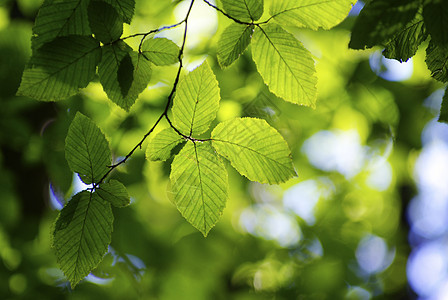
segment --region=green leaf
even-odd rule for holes
[[[143,43],[142,47],[142,51],[146,58],[147,58],[157,66],[169,65],[178,62],[179,48],[175,43],[168,39],[164,38],[156,38],[147,40]]]
[[[26,96],[44,101],[55,101],[64,99],[77,93],[79,89],[87,86],[90,81],[94,78],[96,71],[96,66],[100,60],[101,54],[98,41],[91,37],[79,36],[71,36],[67,37],[60,37],[36,50],[30,60],[23,74],[21,84],[16,94]]]
[[[320,27],[324,29],[329,29],[335,26],[344,20],[348,14],[356,0],[283,0],[281,1],[273,1],[270,11],[275,20],[282,24],[289,26],[294,25],[298,27],[304,27],[316,30]]]
[[[113,7],[115,8],[119,15],[121,15],[123,19],[126,23],[130,24],[131,21],[134,14],[135,0],[101,0],[109,4]]]
[[[363,49],[368,48],[385,43],[405,28],[407,24],[413,20],[417,13],[420,6],[420,0],[396,0],[392,1],[388,0],[374,0],[367,3],[362,10],[357,18],[353,28],[349,47],[353,49]]]
[[[146,153],[147,158],[152,161],[164,161],[170,158],[172,151],[176,146],[184,141],[184,138],[177,133],[170,127],[163,130],[156,135],[149,144]]]
[[[439,122],[443,122],[448,124],[448,86],[443,97],[442,103],[440,111],[439,119],[438,120]]]
[[[263,0],[221,0],[224,9],[228,14],[236,19],[245,22],[249,22],[258,20],[262,16],[263,12]]]
[[[448,47],[448,1],[444,0],[435,0],[431,1],[425,1],[423,8],[423,15],[426,28],[428,32],[431,36],[431,40],[438,46]]]
[[[109,202],[111,204],[116,207],[124,207],[130,205],[130,197],[124,185],[120,182],[112,179],[109,182],[100,184],[99,188],[95,192],[105,201]]]
[[[214,119],[219,108],[220,97],[218,83],[215,76],[206,60],[205,62],[187,75],[183,79],[179,84],[173,103],[173,125],[182,133],[188,136],[197,135],[203,133],[207,130]]]
[[[223,68],[230,66],[234,61],[238,59],[241,54],[245,51],[250,42],[254,27],[253,25],[244,25],[236,23],[233,23],[225,29],[220,38],[218,44],[218,51],[217,56],[219,64]]]
[[[254,33],[252,45],[252,54],[258,70],[271,92],[287,101],[298,104],[315,107],[317,95],[316,85],[317,81],[315,74],[314,62],[311,55],[293,35],[287,32],[279,26],[274,24],[268,24],[268,25],[257,28]]]
[[[399,60],[401,62],[406,61],[410,58],[415,55],[417,51],[420,44],[425,40],[427,36],[424,23],[421,14],[417,14],[416,18],[409,23],[407,25],[394,35],[392,39],[387,43],[383,52],[383,55],[387,58]]]
[[[128,111],[135,102],[139,95],[147,86],[150,80],[152,71],[150,62],[143,57],[143,55],[135,52],[122,40],[116,43],[102,47],[102,59],[98,67],[99,78],[104,90],[110,99],[122,108]]]
[[[123,23],[121,18],[116,11],[112,6],[104,2],[98,1],[93,1],[89,4],[88,11],[89,23],[93,33],[97,39],[106,44],[119,39],[123,32]]]
[[[291,160],[290,151],[286,142],[280,134],[264,120],[252,118],[238,118],[218,124],[214,130],[211,137],[213,146],[218,153],[228,159],[236,170],[250,180],[265,183],[274,184],[284,182],[297,175]]]
[[[171,168],[170,181],[171,179],[171,189],[174,196],[174,201],[177,208],[185,219],[206,236],[210,230],[217,222],[221,216],[226,203],[228,185],[227,172],[223,164],[208,142],[203,143],[199,142],[193,143],[189,141],[174,159]]]
[[[109,148],[109,144],[104,135],[94,122],[89,119],[89,118],[78,112],[71,124],[68,131],[65,143],[66,159],[72,172],[78,173],[82,181],[87,184],[96,183],[105,175],[111,162],[111,153]]]
[[[431,76],[435,79],[442,82],[448,82],[448,47],[445,48],[438,46],[431,40],[426,50],[426,63],[428,68],[431,72]]]
[[[87,16],[87,8],[90,0],[66,0],[64,1],[45,1],[39,11],[33,29],[33,34],[32,41],[33,49],[39,48],[44,44],[53,40],[57,37],[72,35],[90,35],[91,33]]]
[[[97,266],[106,252],[111,241],[111,233],[113,229],[113,216],[110,204],[104,201],[95,193],[84,191],[75,195],[61,211],[56,221],[53,236],[53,247],[55,248],[57,260],[63,272],[70,282],[72,289]]]

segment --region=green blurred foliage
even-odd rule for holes
[[[406,261],[409,250],[404,209],[414,192],[412,165],[421,146],[420,133],[427,121],[434,117],[423,105],[423,100],[441,86],[432,81],[424,65],[424,54],[418,52],[414,60],[414,76],[403,82],[389,82],[375,75],[369,67],[369,51],[354,51],[347,48],[354,16],[330,31],[295,31],[316,59],[319,97],[316,110],[298,106],[279,100],[266,89],[247,51],[235,64],[223,71],[219,68],[216,58],[217,38],[229,21],[209,8],[207,18],[218,18],[218,29],[211,25],[207,30],[191,29],[185,55],[187,69],[207,57],[219,81],[222,100],[216,123],[237,116],[263,117],[282,134],[289,144],[299,177],[279,186],[260,185],[244,179],[228,165],[230,193],[223,217],[206,239],[182,218],[172,203],[167,188],[171,162],[149,162],[144,160],[144,151],[139,151],[112,175],[126,185],[132,198],[131,206],[114,210],[115,220],[111,248],[97,270],[72,291],[57,266],[50,239],[50,232],[57,213],[57,200],[62,204],[69,199],[75,187],[64,154],[64,140],[70,123],[78,110],[91,117],[108,137],[115,159],[125,155],[141,138],[162,112],[175,75],[176,67],[154,67],[152,81],[128,114],[107,100],[99,83],[92,83],[77,96],[58,103],[46,103],[14,96],[20,81],[20,77],[29,56],[32,20],[38,9],[38,1],[16,1],[0,1],[0,279],[0,299],[7,299],[245,299],[407,299]],[[304,148],[307,140],[322,131],[334,133],[354,131],[359,146],[368,153],[359,163],[356,174],[345,176],[334,170],[320,170],[311,163]],[[136,16],[130,26],[125,26],[125,35],[177,22],[176,11],[172,9],[179,1],[139,0],[136,5]],[[361,241],[370,235],[383,238],[392,256],[385,268],[368,274],[358,264],[356,253]],[[316,184],[318,194],[311,223],[284,206],[285,194],[305,182]],[[391,178],[386,188],[378,188],[368,180],[375,170],[374,157],[390,166]],[[291,232],[284,233],[289,242],[282,242],[281,222],[272,222],[278,216],[289,221],[296,239],[291,238]],[[178,43],[179,33],[177,28],[165,34]],[[193,12],[193,18],[204,18],[204,11]],[[131,40],[131,46],[138,47],[139,40]],[[295,202],[308,200],[293,196]]]

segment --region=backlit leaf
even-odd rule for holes
[[[21,84],[18,90],[18,95],[27,96],[38,100],[47,101],[55,101],[64,99],[77,93],[80,88],[85,88],[95,75],[96,67],[101,56],[99,44],[94,38],[83,36],[71,36],[67,37],[60,37],[36,50],[30,60],[23,74]]]
[[[280,134],[264,120],[252,118],[239,118],[218,124],[212,133],[212,144],[218,153],[228,159],[236,170],[250,180],[265,183],[274,184],[284,182],[297,175],[291,160],[290,151],[286,142]]]
[[[448,47],[448,1],[444,0],[435,0],[431,1],[425,1],[423,8],[423,15],[426,28],[428,32],[431,36],[431,40],[438,46]]]
[[[196,135],[203,133],[209,128],[211,122],[215,119],[219,106],[220,97],[218,83],[214,74],[206,60],[205,62],[187,75],[183,79],[179,84],[173,103],[173,123],[178,130],[185,135],[189,136]]]
[[[448,82],[448,47],[445,48],[438,46],[431,40],[426,50],[426,63],[428,68],[431,72],[431,76],[435,79],[442,82]]]
[[[84,191],[75,195],[61,211],[56,221],[53,237],[53,246],[56,252],[57,260],[63,272],[70,282],[73,288],[97,266],[106,252],[111,241],[111,233],[113,229],[113,216],[110,204],[101,199],[97,194]]]
[[[92,1],[89,5],[88,9],[89,21],[90,26],[96,38],[102,42],[106,44],[119,39],[122,34],[123,30],[123,23],[121,18],[113,7],[108,4],[104,2],[98,1]]]
[[[270,12],[276,21],[288,26],[293,25],[300,27],[304,27],[316,30],[317,28],[329,29],[343,21],[347,16],[356,0],[284,0],[280,1],[273,1]]]
[[[220,38],[218,44],[218,51],[217,56],[220,66],[224,68],[230,66],[234,61],[238,59],[241,54],[245,51],[250,42],[254,27],[255,26],[249,25],[250,26],[233,23],[225,29]]]
[[[119,15],[121,15],[123,19],[126,23],[130,24],[131,21],[134,14],[135,0],[101,0],[109,4],[113,7],[115,8]]]
[[[163,130],[156,135],[151,141],[148,146],[147,150],[146,155],[149,160],[156,161],[161,160],[159,161],[164,161],[170,158],[172,150],[179,144],[184,141],[184,138],[177,133],[170,127]]]
[[[293,103],[315,107],[317,95],[316,85],[317,81],[315,74],[314,62],[311,55],[293,35],[287,32],[279,26],[274,24],[269,24],[256,29],[253,37],[252,46],[252,54],[258,70],[265,82],[268,86],[270,91],[285,100]]]
[[[124,185],[120,182],[112,179],[108,182],[100,184],[100,185],[96,192],[103,200],[108,202],[116,207],[124,207],[130,204],[130,197]]]
[[[100,180],[107,171],[111,161],[111,154],[108,142],[104,135],[94,122],[89,119],[89,118],[78,112],[72,122],[69,128],[65,143],[66,158],[70,168],[73,172],[78,173],[82,181],[87,184],[96,183]]]
[[[160,66],[173,64],[178,62],[179,48],[175,43],[168,39],[164,38],[156,38],[150,39],[145,41],[142,46],[142,51],[146,58],[147,58],[156,65]]]
[[[212,148],[209,142],[199,143],[188,142],[180,152],[174,159],[171,168],[170,181],[171,179],[171,190],[174,196],[174,201],[177,208],[185,219],[206,236],[210,230],[217,222],[221,216],[226,203],[228,185],[227,172],[223,164]]]
[[[263,0],[221,0],[224,9],[228,14],[236,19],[245,22],[249,22],[258,20],[262,16],[263,12]]]

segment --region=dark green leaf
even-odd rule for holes
[[[250,42],[254,27],[253,25],[242,25],[237,23],[233,23],[225,29],[220,38],[218,44],[218,51],[217,56],[220,66],[224,68],[230,66],[234,61],[238,59],[241,54],[245,51]]]
[[[394,35],[390,41],[385,44],[385,49],[382,54],[387,58],[394,59],[401,61],[406,61],[410,58],[415,55],[417,51],[420,44],[426,39],[427,35],[425,29],[425,25],[422,16],[419,14],[417,14],[416,18]]]
[[[117,73],[117,78],[121,92],[121,94],[123,98],[127,96],[130,89],[134,80],[134,65],[133,65],[131,56],[127,52],[124,57],[120,61]]]
[[[258,20],[262,16],[263,12],[263,0],[221,0],[224,9],[228,14],[237,19],[244,22],[249,22]]]
[[[104,2],[98,1],[92,1],[89,5],[88,9],[89,23],[93,33],[97,39],[106,44],[119,39],[123,32],[123,22],[121,18],[116,11],[112,6]]]
[[[205,60],[204,63],[188,74],[183,79],[179,84],[173,103],[173,123],[178,130],[185,135],[190,136],[194,134],[198,135],[205,132],[209,127],[212,121],[215,119],[219,106],[220,97],[218,83],[215,76],[208,63]]]
[[[160,132],[153,138],[149,144],[147,149],[146,156],[149,160],[156,161],[161,160],[159,161],[164,161],[170,158],[173,149],[179,144],[184,141],[184,138],[177,133],[170,127],[165,129]]]
[[[124,207],[130,204],[130,198],[126,188],[121,182],[112,179],[109,182],[100,184],[100,185],[96,192],[101,198],[116,207]]]
[[[356,0],[308,0],[306,1],[290,0],[277,1],[272,2],[270,13],[280,23],[288,26],[293,25],[300,27],[304,27],[316,30],[317,28],[329,29],[340,23],[345,19]]]
[[[188,142],[180,152],[174,159],[171,168],[170,181],[175,204],[185,219],[206,236],[212,227],[216,224],[223,212],[226,202],[228,185],[227,172],[223,164],[212,148],[209,142],[197,143]]]
[[[87,8],[90,0],[67,0],[63,1],[45,1],[38,13],[33,30],[32,44],[34,49],[41,47],[42,45],[51,41],[57,37],[72,35],[90,35],[91,33],[88,20]]]
[[[385,43],[401,31],[413,20],[417,13],[420,6],[420,0],[396,0],[392,1],[388,0],[374,0],[367,3],[362,10],[357,18],[353,28],[349,47],[353,49],[361,49],[370,48],[376,45],[380,45]]]
[[[164,38],[156,38],[147,40],[143,43],[142,47],[142,51],[146,58],[147,58],[156,65],[160,66],[165,65],[169,65],[178,62],[179,48],[175,43],[168,39]]]
[[[281,27],[275,24],[270,24],[256,28],[253,38],[252,45],[252,54],[258,70],[265,82],[268,86],[270,91],[285,100],[293,103],[315,107],[317,95],[315,70],[314,63],[311,55],[293,35],[287,32]]]
[[[100,180],[107,171],[111,161],[111,154],[108,143],[104,135],[94,122],[89,119],[89,118],[78,112],[76,115],[69,128],[65,144],[66,158],[70,168],[73,172],[78,173],[82,181],[87,184],[96,183]]]
[[[431,40],[427,49],[426,50],[426,63],[428,68],[431,72],[431,76],[435,79],[442,82],[448,82],[448,47],[445,48],[438,46]]]
[[[219,154],[227,158],[238,172],[253,181],[257,181],[261,183],[277,184],[285,181],[297,175],[291,160],[290,151],[286,142],[280,134],[264,120],[252,118],[239,118],[218,124],[212,133],[212,145]]]
[[[119,15],[121,15],[123,19],[126,23],[130,24],[131,21],[134,14],[135,0],[101,0],[109,4],[113,7],[115,8]]]
[[[17,94],[33,98],[44,101],[55,101],[64,99],[77,93],[80,88],[84,88],[94,77],[96,70],[96,66],[100,60],[101,54],[98,41],[91,37],[79,36],[71,36],[67,37],[60,37],[36,50],[30,60],[23,74],[21,84]]]
[[[106,252],[111,241],[111,233],[113,229],[113,216],[110,204],[104,201],[95,193],[84,191],[75,195],[61,211],[56,221],[53,237],[53,245],[59,265],[73,288],[97,266]]]
[[[434,0],[430,1],[425,1],[423,8],[423,15],[426,28],[428,32],[431,36],[431,39],[437,46],[448,47],[448,1],[444,0]]]

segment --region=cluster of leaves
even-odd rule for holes
[[[429,41],[426,51],[426,64],[433,78],[444,83],[448,82],[448,2],[441,0],[399,0],[395,1],[381,0],[372,0],[365,5],[356,21],[349,46],[354,49],[361,49],[370,48],[376,45],[384,47],[383,55],[387,58],[394,59],[403,62],[415,55],[420,45],[427,40]],[[445,90],[439,121],[448,122],[448,90]]]
[[[40,10],[33,28],[32,56],[24,72],[18,94],[44,101],[57,101],[73,95],[90,83],[97,75],[109,99],[127,112],[150,81],[152,64],[160,66],[179,63],[179,69],[164,111],[142,140],[117,164],[111,166],[111,152],[104,133],[87,117],[78,112],[70,127],[66,139],[66,156],[70,169],[91,187],[75,195],[61,211],[55,225],[53,243],[60,266],[73,287],[98,265],[110,244],[113,220],[111,205],[122,207],[129,204],[129,196],[123,183],[106,179],[113,169],[125,162],[153,131],[164,117],[171,126],[154,136],[147,149],[147,157],[151,160],[167,160],[181,143],[185,144],[172,161],[170,179],[174,203],[182,215],[205,236],[219,219],[225,206],[228,193],[227,173],[221,157],[227,159],[236,170],[250,180],[271,184],[283,182],[296,175],[287,144],[280,134],[262,119],[240,118],[218,124],[212,131],[209,138],[202,137],[208,130],[218,111],[220,98],[218,83],[207,61],[180,79],[189,14],[194,4],[192,0],[185,19],[176,24],[122,38],[124,22],[131,23],[134,10],[134,0],[46,0]],[[265,14],[263,0],[221,0],[221,7],[203,1],[233,21],[223,32],[218,44],[218,61],[222,68],[230,66],[251,43],[252,56],[258,71],[272,93],[289,102],[314,107],[317,96],[314,62],[310,53],[284,26],[314,29],[329,29],[338,24],[346,17],[355,0],[315,0],[299,1],[291,0],[273,1],[269,11],[270,16],[264,21],[257,21]],[[185,23],[183,43],[180,47],[166,38],[145,39],[151,34],[178,26]],[[132,49],[124,40],[141,36],[141,41],[137,50]],[[168,113],[172,102],[171,118]]]

